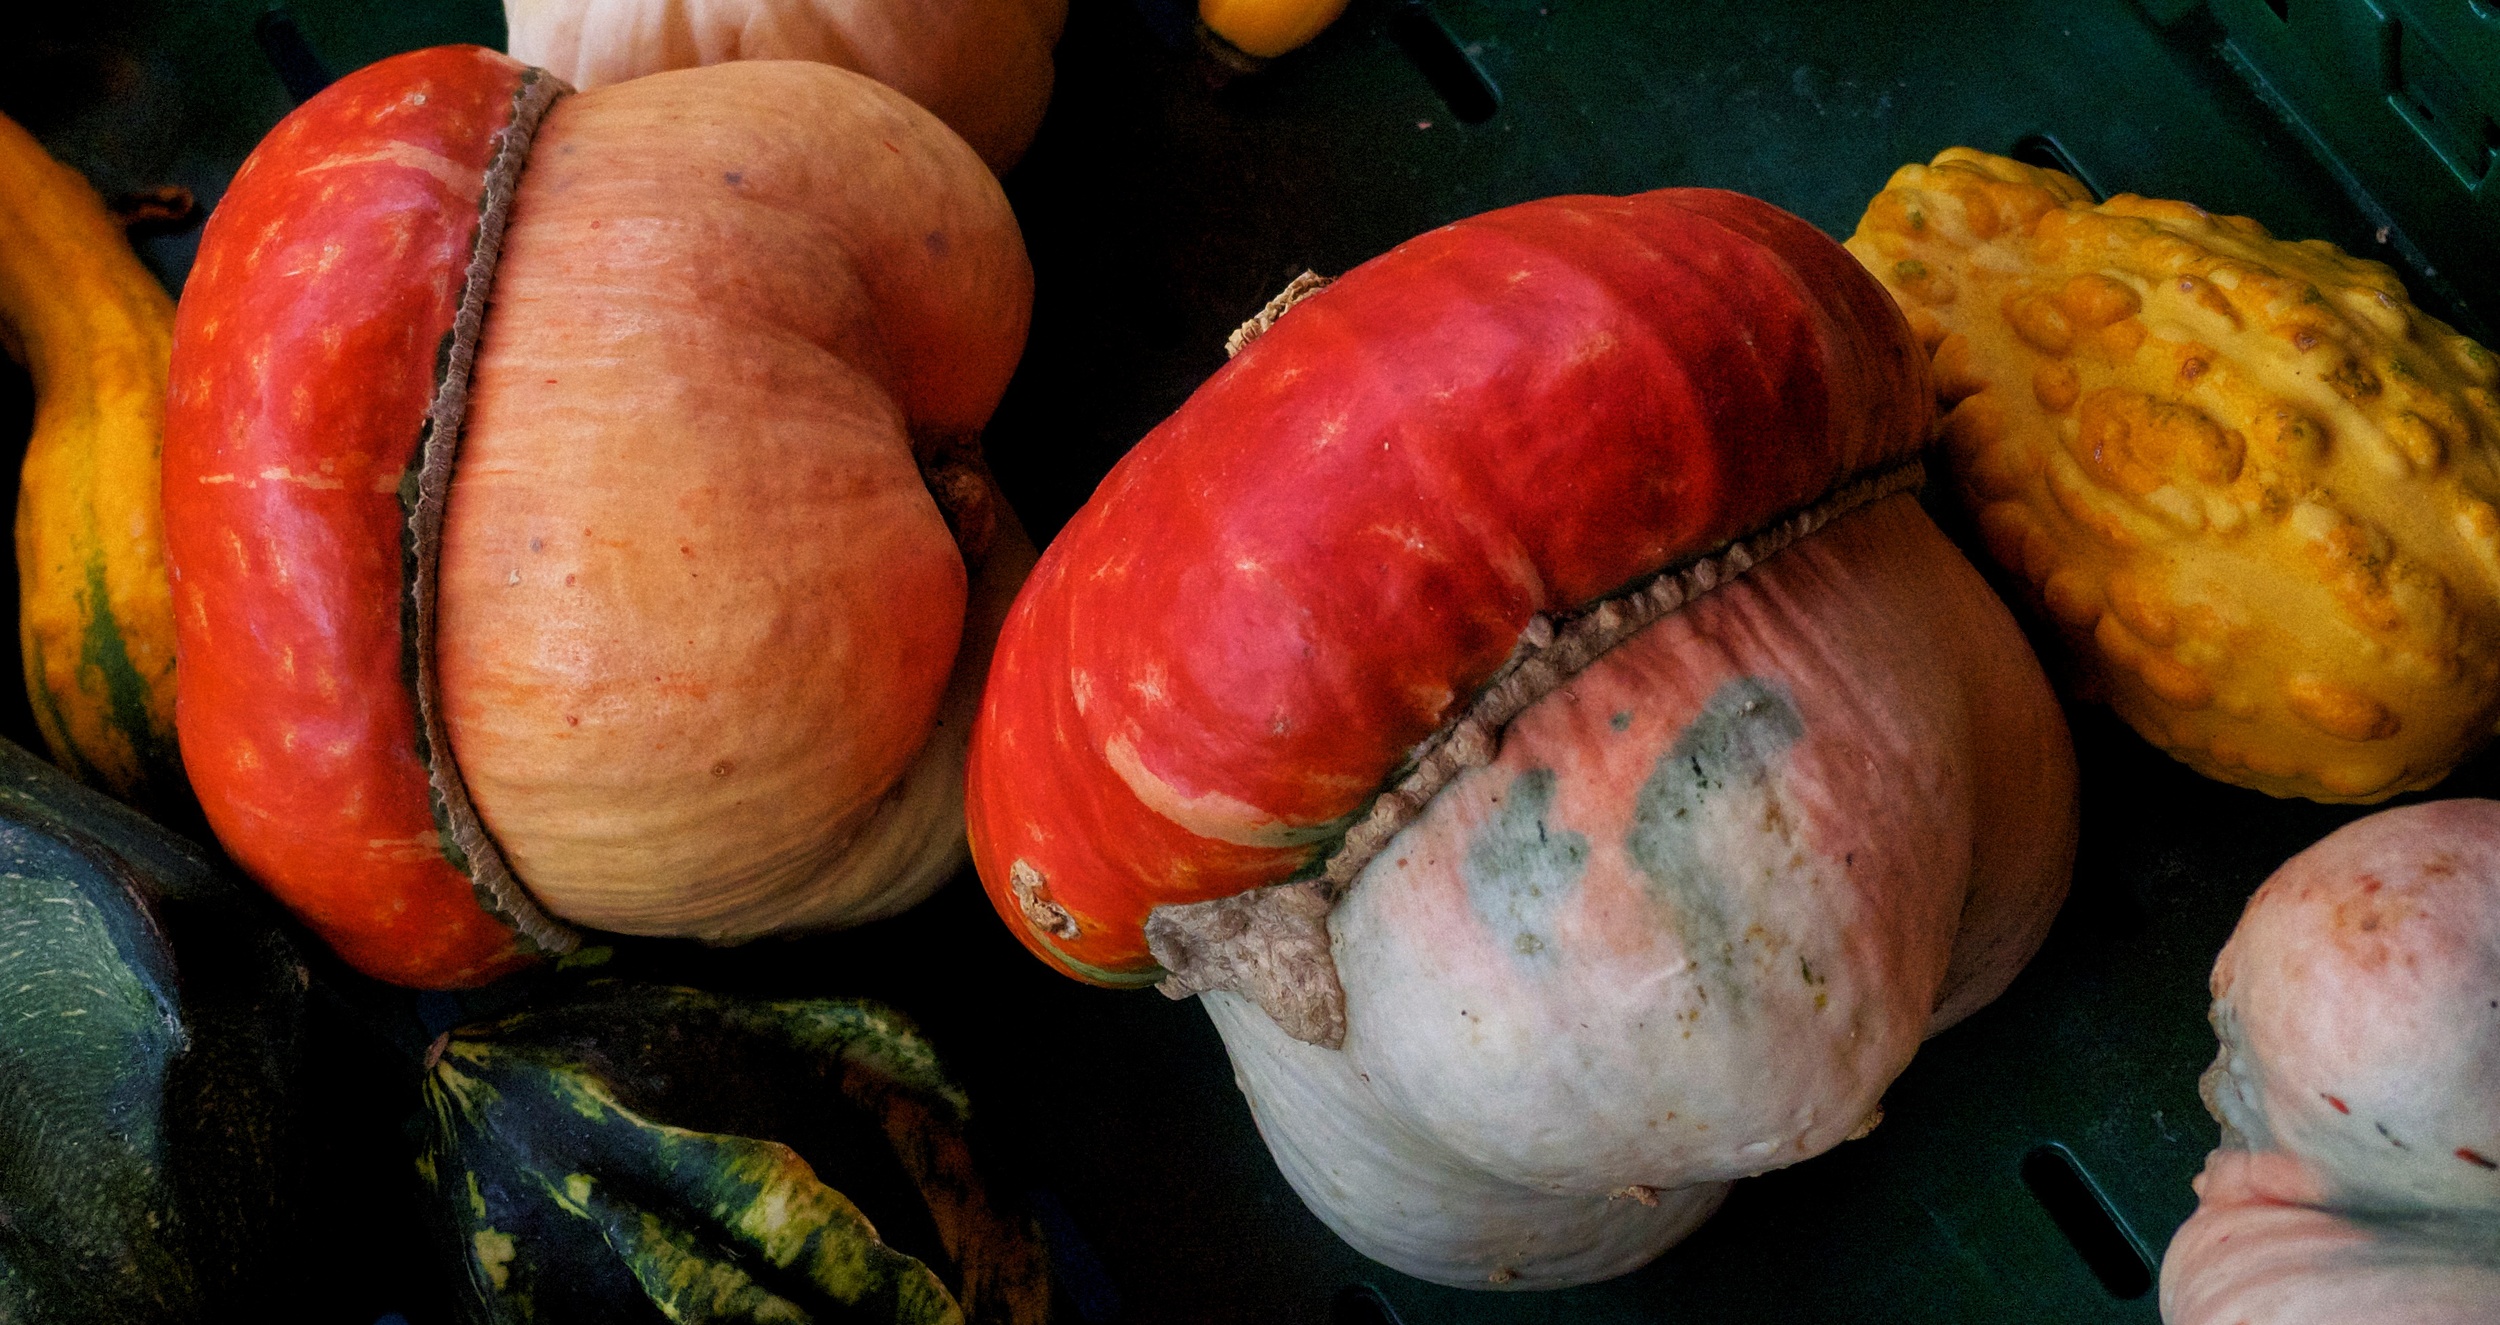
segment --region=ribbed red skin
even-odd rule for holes
[[[1141,927],[1153,906],[1210,899],[1292,876],[1367,804],[1420,740],[1459,712],[1510,653],[1533,614],[1577,607],[1809,504],[1847,476],[1908,458],[1930,435],[1932,408],[1925,358],[1889,297],[1838,246],[1806,223],[1755,199],[1714,190],[1665,190],[1626,198],[1562,197],[1501,209],[1427,233],[1359,267],[1293,309],[1132,450],[1049,548],[1006,621],[971,746],[967,814],[975,862],[994,903],[1030,949],[1070,975],[1116,985],[1157,978]],[[1019,860],[1080,926],[1074,940],[1039,933],[1012,895]]]
[[[397,56],[347,76],[287,116],[245,162],[209,221],[176,317],[163,470],[167,550],[177,619],[178,729],[186,771],[217,836],[232,856],[365,973],[411,986],[456,987],[479,984],[531,960],[513,929],[483,907],[467,875],[449,859],[433,812],[402,631],[404,513],[398,490],[411,466],[479,226],[484,175],[527,66],[480,47],[443,47]]]

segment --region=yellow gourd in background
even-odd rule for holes
[[[1199,0],[1200,21],[1207,30],[1244,54],[1263,60],[1278,57],[1311,41],[1341,15],[1348,0]]]
[[[2500,699],[2500,360],[2412,305],[2392,271],[2318,241],[2282,242],[2253,221],[2126,194],[2096,205],[2071,177],[1958,147],[1895,173],[1847,246],[1893,294],[1932,353],[1953,482],[1995,560],[2019,577],[2080,657],[2087,680],[2147,739],[2206,775],[2280,796],[2365,802],[2432,785],[2491,737]]]
[[[21,643],[30,700],[53,760],[83,780],[143,806],[183,794],[175,745],[173,620],[163,545],[159,476],[173,303],[132,252],[119,224],[81,175],[53,160],[25,129],[0,116],[0,340],[29,369],[37,402],[16,517]]]

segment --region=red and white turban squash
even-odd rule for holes
[[[562,923],[721,940],[868,919],[917,901],[960,861],[960,765],[992,631],[1032,554],[980,465],[976,439],[1022,349],[1031,276],[1013,218],[988,168],[930,114],[867,78],[814,63],[750,62],[655,76],[573,96],[552,76],[477,47],[396,56],[341,80],[281,123],[241,169],[208,226],[177,317],[164,473],[184,764],[214,829],[233,856],[366,972],[416,986],[473,984],[572,940]]]
[[[1569,197],[1510,207],[1426,233],[1292,306],[1119,464],[1044,556],[1005,624],[972,748],[966,811],[976,863],[1001,914],[1043,960],[1086,980],[1204,993],[1273,1154],[1306,1200],[1359,1250],[1443,1283],[1545,1287],[1606,1277],[1644,1263],[1710,1213],[1730,1180],[1812,1156],[1860,1130],[1923,1036],[1994,998],[2037,945],[2066,886],[2075,831],[2072,748],[2043,676],[2007,613],[1905,491],[1932,420],[1924,358],[1888,299],[1837,246],[1794,216],[1727,192],[1676,189],[1628,198]]]
[[[1040,125],[1054,82],[1052,54],[1065,20],[1067,0],[504,0],[510,53],[586,89],[666,70],[753,59],[798,59],[829,63],[867,75],[907,95],[955,130],[1001,172],[1019,159]]]
[[[2385,811],[2352,823],[2288,861],[2256,892],[2212,973],[2212,1021],[2222,1046],[2201,1087],[2223,1135],[2196,1184],[2201,1206],[2173,1238],[2162,1265],[2161,1310],[2168,1325],[2487,1325],[2500,1317],[2500,801],[2456,799]]]

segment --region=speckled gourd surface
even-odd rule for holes
[[[2258,890],[2212,971],[2212,1022],[2222,1045],[2201,1086],[2209,1109],[2222,1124],[2222,1142],[2196,1183],[2201,1205],[2172,1241],[2162,1263],[2161,1304],[2167,1325],[2313,1325],[2362,1320],[2389,1325],[2485,1325],[2500,1311],[2500,802],[2456,799],[2389,810],[2348,825],[2287,862]]]
[[[2430,785],[2491,736],[2500,692],[2500,359],[2413,306],[2392,271],[2317,241],[2283,242],[2249,219],[2213,215],[2189,204],[2124,195],[2096,204],[2073,178],[1959,147],[1897,172],[1869,209],[1848,246],[1898,300],[1933,355],[1954,482],[1991,551],[2062,631],[2095,687],[2147,738],[2205,774],[2280,795],[2363,802]]]

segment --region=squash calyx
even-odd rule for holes
[[[1153,907],[1144,925],[1147,948],[1167,973],[1156,989],[1175,1001],[1218,989],[1243,994],[1295,1039],[1333,1049],[1345,1043],[1345,1000],[1327,929],[1327,916],[1398,833],[1421,816],[1436,794],[1467,770],[1492,763],[1509,723],[1633,636],[1746,573],[1836,519],[1888,496],[1916,490],[1924,481],[1924,466],[1916,458],[1842,483],[1823,498],[1698,557],[1671,564],[1632,587],[1556,619],[1532,616],[1511,657],[1462,712],[1417,745],[1403,768],[1315,868],[1301,878],[1207,901]]]

